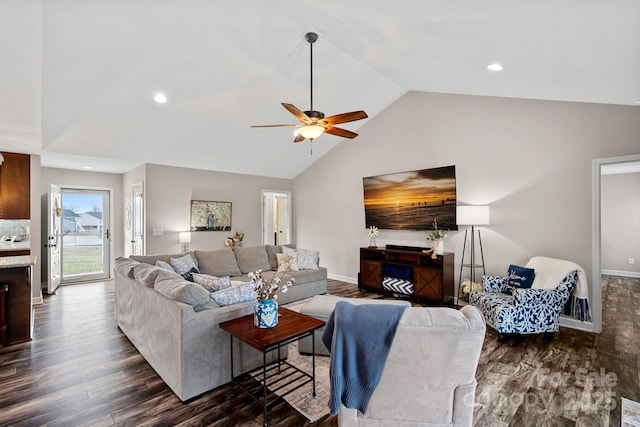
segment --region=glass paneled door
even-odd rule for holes
[[[101,280],[109,278],[110,264],[110,242],[111,238],[109,213],[110,209],[110,192],[106,190],[67,188],[62,187],[62,247],[61,254],[62,276],[62,284],[82,281]]]

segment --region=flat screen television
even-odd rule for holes
[[[438,229],[451,230],[457,230],[456,217],[456,187],[455,166],[442,167],[367,177],[363,178],[366,227],[375,226],[380,229],[425,231],[434,229],[434,221],[437,221]]]

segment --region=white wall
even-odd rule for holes
[[[225,239],[237,231],[245,232],[243,245],[248,246],[262,244],[261,219],[261,190],[266,189],[284,191],[289,191],[292,187],[292,180],[167,166],[147,164],[145,176],[146,254],[180,252],[181,245],[178,240],[178,232],[190,230],[190,200],[222,201],[232,203],[232,231],[208,231],[192,232],[191,250],[207,250],[223,248]],[[165,230],[162,236],[153,236],[153,228]]]
[[[456,165],[458,204],[487,204],[491,206],[491,225],[481,229],[488,274],[504,274],[510,263],[523,264],[533,255],[543,255],[573,260],[591,272],[591,159],[640,153],[640,108],[636,107],[410,92],[359,130],[360,136],[352,141],[345,141],[294,179],[294,194],[297,240],[298,246],[321,250],[322,263],[333,277],[356,282],[359,266],[359,247],[368,245],[364,216],[362,178],[366,176],[451,165]],[[393,244],[428,246],[424,233],[383,230],[377,240],[378,245]],[[455,276],[457,282],[464,231],[450,232],[445,242],[445,250],[455,252],[456,260]]]
[[[601,266],[603,270],[632,273],[640,273],[640,173],[624,173],[626,174],[603,175],[601,181],[601,241],[602,259]],[[628,264],[628,258],[633,257],[636,263],[632,265]]]

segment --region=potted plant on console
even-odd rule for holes
[[[437,258],[437,254],[442,254],[444,251],[444,239],[447,234],[447,230],[438,229],[437,219],[434,219],[433,224],[435,230],[427,232],[427,239],[431,241],[432,245],[432,257],[433,259]]]

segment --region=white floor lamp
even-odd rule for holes
[[[486,274],[484,260],[483,250],[480,230],[477,231],[480,249],[481,264],[477,264],[475,258],[475,226],[480,225],[490,225],[490,206],[458,206],[456,213],[457,225],[471,225],[470,254],[470,263],[464,263],[467,238],[467,234],[468,230],[465,230],[465,234],[462,257],[460,269],[459,284],[462,285],[462,272],[464,267],[470,268],[470,279],[473,284],[475,281],[475,269],[482,267],[484,275]]]

